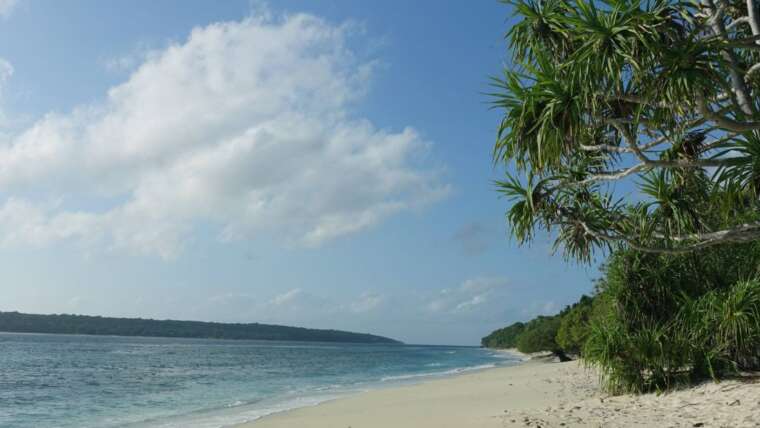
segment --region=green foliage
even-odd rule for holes
[[[539,316],[526,323],[518,322],[501,329],[496,330],[481,340],[482,346],[493,348],[516,348],[523,353],[546,352],[552,352],[564,358],[566,353],[579,354],[583,344],[589,333],[589,319],[595,299],[584,295],[578,302],[565,308],[558,314],[551,316]]]
[[[334,330],[322,330],[253,323],[249,324],[216,323],[206,322],[121,318],[75,315],[48,315],[26,314],[15,312],[0,312],[0,331],[9,332],[33,333],[71,334],[166,337],[265,340],[282,340],[305,341],[373,343],[400,343],[391,339],[373,335]]]
[[[519,336],[525,329],[525,324],[521,322],[517,322],[501,329],[496,330],[487,336],[481,339],[481,345],[490,348],[500,349],[517,348],[517,340]]]
[[[583,349],[583,355],[587,363],[600,369],[607,388],[613,392],[641,392],[667,389],[707,378],[719,379],[740,370],[760,370],[760,243],[750,243],[716,247],[681,255],[658,255],[627,250],[614,253],[604,267],[605,277],[599,284],[591,324],[591,332]]]
[[[579,302],[573,305],[562,313],[560,319],[560,324],[556,334],[556,342],[565,352],[573,354],[581,354],[584,345],[590,333],[590,321],[594,308],[594,299],[584,295]]]
[[[726,290],[712,290],[695,299],[687,299],[676,320],[675,328],[694,349],[698,352],[695,357],[700,368],[708,371],[711,376],[716,377],[716,367],[726,370],[738,367],[749,368],[760,368],[760,281],[756,280],[741,281]]]
[[[557,353],[562,353],[562,349],[555,340],[560,323],[560,316],[540,316],[527,323],[523,332],[517,339],[517,349],[521,352],[526,353],[530,353],[546,351]]]
[[[531,241],[536,230],[551,230],[568,257],[589,262],[594,251],[621,247],[660,252],[691,251],[718,244],[744,242],[760,239],[760,76],[747,70],[760,62],[760,54],[747,26],[735,20],[746,19],[746,6],[720,7],[718,12],[699,2],[620,0],[507,0],[517,20],[507,34],[511,58],[502,76],[493,79],[493,105],[503,112],[492,157],[509,172],[496,186],[511,201],[506,218],[514,237],[521,243]],[[638,187],[637,198],[622,196],[610,183],[624,181],[626,187]],[[711,13],[719,13],[720,22],[736,22],[722,31],[714,30]]]

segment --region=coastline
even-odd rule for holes
[[[258,427],[266,421],[293,413],[332,404],[332,403],[363,396],[381,391],[396,391],[397,389],[417,386],[429,383],[449,380],[507,367],[513,367],[529,361],[541,361],[542,357],[541,353],[535,354],[525,354],[515,349],[490,349],[486,351],[497,354],[503,354],[499,359],[504,359],[505,363],[490,363],[486,364],[460,367],[438,371],[416,373],[386,376],[376,381],[362,386],[339,390],[320,396],[299,397],[283,403],[274,403],[269,408],[260,410],[256,409],[246,413],[253,414],[253,418],[245,422],[239,422],[223,426],[229,428],[237,428]],[[283,426],[290,426],[291,422],[286,419]]]
[[[562,363],[551,362],[546,358],[533,358],[518,365],[492,368],[420,383],[367,391],[339,398],[313,406],[300,408],[269,415],[257,420],[234,426],[238,428],[384,428],[389,427],[410,428],[599,427],[637,427],[648,426],[671,427],[756,427],[760,417],[760,379],[729,380],[718,383],[709,382],[686,389],[660,395],[655,394],[611,396],[600,392],[597,375],[576,361]]]
[[[523,362],[512,366],[490,368],[412,384],[366,391],[324,402],[314,406],[295,409],[269,415],[257,420],[234,426],[238,428],[279,428],[294,427],[333,428],[338,427],[367,428],[394,427],[489,428],[503,427],[505,411],[529,410],[537,403],[552,403],[570,392],[567,385],[559,382],[546,382],[547,378],[557,376],[575,376],[577,366],[551,363],[536,359],[526,360],[530,357],[522,354]],[[514,352],[504,351],[514,356]]]

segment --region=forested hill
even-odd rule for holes
[[[312,329],[253,323],[249,324],[240,324],[188,321],[162,320],[74,315],[47,315],[27,314],[16,312],[0,312],[0,332],[31,333],[70,334],[135,336],[166,337],[203,338],[247,340],[274,340],[363,343],[402,343],[392,339],[374,335],[335,330]]]

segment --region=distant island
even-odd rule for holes
[[[241,340],[267,340],[358,343],[397,344],[403,343],[392,339],[375,335],[335,330],[314,329],[254,323],[248,324],[146,319],[136,318],[119,318],[63,314],[45,315],[14,312],[0,312],[0,332],[99,335],[161,337],[198,338]]]

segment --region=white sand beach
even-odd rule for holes
[[[650,394],[639,396],[611,396],[599,392],[596,375],[582,367],[577,361],[565,363],[530,361],[517,366],[491,369],[419,384],[371,391],[310,407],[273,415],[241,426],[240,428],[453,428],[556,427],[760,427],[760,379],[724,381],[718,384],[710,382],[688,389],[662,395]]]

